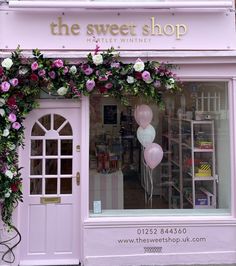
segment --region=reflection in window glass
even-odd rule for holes
[[[57,159],[48,159],[44,160],[46,161],[46,175],[56,175],[57,173]]]
[[[64,139],[66,140],[61,140],[61,155],[72,155],[72,140],[68,140]]]
[[[72,178],[61,178],[60,180],[61,184],[60,191],[61,194],[72,194]]]
[[[42,156],[43,154],[43,141],[41,140],[31,140],[31,155],[34,156]]]
[[[54,130],[56,130],[62,125],[65,120],[65,118],[59,115],[55,114],[54,115]]]
[[[57,155],[58,153],[58,140],[46,140],[46,155]]]
[[[31,159],[30,162],[30,174],[33,175],[42,175],[42,160],[40,159]]]
[[[72,174],[72,159],[61,159],[61,174]]]
[[[31,178],[30,181],[30,194],[33,195],[37,195],[42,194],[42,179],[40,178]]]
[[[45,131],[36,123],[35,123],[32,129],[32,134],[30,135],[35,136],[44,136],[45,135]]]
[[[45,194],[57,194],[57,178],[46,178],[45,181]]]
[[[51,115],[49,114],[47,115],[46,115],[40,118],[39,121],[46,130],[50,130],[51,128]]]
[[[102,210],[147,209],[169,209],[171,213],[175,208],[181,214],[183,209],[193,210],[197,213],[208,213],[217,209],[230,211],[230,153],[228,107],[228,97],[227,82],[185,82],[183,92],[178,95],[165,95],[165,101],[166,105],[164,110],[159,109],[154,103],[145,103],[142,99],[130,98],[130,106],[124,106],[109,97],[92,96],[90,102],[90,174],[89,178],[90,186],[90,209],[93,213],[93,201],[101,201]],[[165,152],[160,164],[151,171],[147,168],[148,157],[148,145],[143,143],[148,140],[153,133],[153,129],[155,133],[153,142],[159,144]],[[153,128],[148,127],[144,129],[140,128],[137,139],[137,131],[139,127],[134,118],[134,111],[137,106],[143,104],[147,105],[151,108],[153,115],[151,123]],[[109,112],[115,110],[116,114],[111,116]],[[144,157],[144,147],[141,143],[147,146]],[[112,106],[112,110],[108,108],[103,106]],[[103,122],[109,119],[109,123]]]
[[[72,129],[70,123],[69,125],[69,121],[60,131],[59,134],[65,136],[71,136],[72,134]]]

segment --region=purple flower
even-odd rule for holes
[[[8,120],[13,123],[14,122],[18,119],[17,118],[15,114],[14,113],[10,113],[8,117]]]
[[[115,62],[111,63],[111,68],[120,68],[120,63],[118,62]]]
[[[58,68],[63,67],[63,65],[64,65],[62,60],[60,59],[58,59],[53,62],[54,66],[56,66]]]
[[[111,89],[113,86],[114,85],[110,82],[109,82],[105,84],[105,88],[107,89]]]
[[[10,83],[6,81],[4,81],[3,83],[2,81],[1,88],[1,89],[3,92],[7,92],[10,88]]]
[[[37,70],[39,66],[37,62],[36,61],[32,63],[31,66],[32,71],[33,71]]]
[[[47,74],[49,75],[51,79],[55,79],[56,75],[57,74],[53,71],[51,71]]]
[[[10,84],[14,87],[18,85],[19,82],[17,78],[14,78],[10,80]]]
[[[41,77],[45,76],[46,72],[44,69],[41,69],[38,71],[38,75]]]
[[[146,71],[142,72],[142,79],[145,81],[149,81],[151,79],[150,72]]]
[[[86,83],[86,88],[88,92],[92,91],[94,89],[95,85],[95,81],[93,80],[88,80]]]
[[[156,80],[153,84],[153,85],[155,88],[159,88],[161,86],[161,82],[158,80]]]
[[[12,128],[18,130],[21,126],[22,125],[18,122],[14,122],[12,125]]]

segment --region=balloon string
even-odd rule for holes
[[[142,161],[144,166],[143,170],[144,180],[143,178],[144,182],[145,196],[145,204],[147,204],[147,198],[148,188],[147,175],[146,173],[148,165],[146,163],[144,157],[144,148],[142,145]]]
[[[152,209],[152,203],[153,189],[153,170],[151,169],[149,169],[149,177],[151,186],[150,193],[149,202],[150,200],[150,206]]]

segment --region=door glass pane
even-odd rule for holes
[[[58,141],[56,140],[46,140],[46,155],[57,155],[58,153]]]
[[[46,175],[53,175],[57,174],[57,159],[46,159]]]
[[[61,174],[72,174],[72,159],[61,159]]]
[[[65,120],[65,118],[59,115],[55,114],[54,115],[54,130],[56,130],[62,125]]]
[[[61,187],[60,192],[62,194],[72,194],[72,178],[62,178],[60,179],[61,183]]]
[[[61,140],[61,155],[72,155],[72,140]]]
[[[72,134],[72,129],[69,123],[69,122],[60,130],[59,134],[62,135],[67,136],[71,136]]]
[[[40,118],[39,121],[47,130],[50,130],[51,128],[51,115],[49,114],[47,115],[46,115]]]
[[[30,194],[33,195],[37,195],[42,194],[42,179],[40,178],[34,178],[30,179]]]
[[[42,175],[42,160],[40,159],[31,159],[30,170],[30,174],[33,175]]]
[[[43,140],[31,140],[31,155],[34,156],[42,156],[43,154]]]
[[[57,178],[46,178],[45,181],[45,194],[57,194]]]
[[[45,131],[36,123],[35,123],[32,129],[32,134],[30,135],[35,136],[44,136],[45,135]]]

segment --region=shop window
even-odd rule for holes
[[[155,104],[145,103],[139,98],[129,98],[130,106],[123,106],[114,99],[97,95],[93,95],[90,100],[90,156],[89,161],[90,165],[89,184],[89,206],[91,215],[129,215],[130,211],[136,210],[137,214],[182,214],[206,215],[219,213],[230,214],[230,185],[231,181],[230,164],[230,146],[228,108],[228,91],[226,82],[185,82],[183,92],[179,95],[165,95],[165,110],[160,110]],[[137,137],[138,125],[134,118],[134,109],[141,104],[146,104],[152,109],[153,117],[151,124],[154,128],[156,133],[154,141],[162,147],[164,154],[163,158],[159,165],[151,172],[146,165],[144,157],[144,148],[140,143]]]

